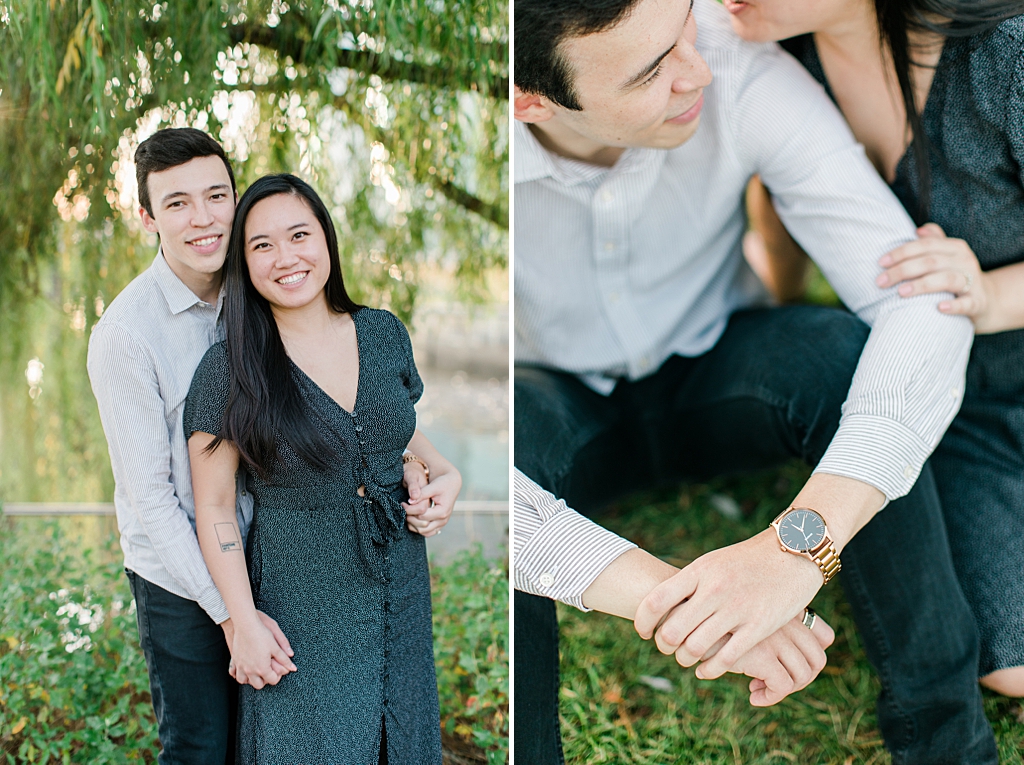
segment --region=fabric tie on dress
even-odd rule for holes
[[[380,486],[363,473],[359,478],[365,491],[362,501],[355,509],[356,527],[360,550],[364,561],[370,571],[378,578],[386,579],[386,546],[399,538],[405,524],[405,511],[399,502],[405,492],[401,486],[391,489]]]

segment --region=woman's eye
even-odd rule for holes
[[[303,231],[299,231],[294,234],[293,238],[296,239],[300,238],[304,238],[309,235],[307,234],[309,233]]]

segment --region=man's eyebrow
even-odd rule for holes
[[[645,80],[677,46],[674,43],[672,46],[647,65],[640,71],[623,83],[619,88],[623,90],[628,89]],[[686,16],[684,20],[684,26],[688,23],[692,13],[694,0],[690,0],[689,8]]]
[[[189,196],[187,192],[183,191],[175,191],[167,194],[161,199],[161,203],[164,204],[173,199],[179,197],[185,197]],[[203,192],[203,194],[208,194],[212,192],[225,190],[229,188],[228,184],[216,184],[206,188]]]

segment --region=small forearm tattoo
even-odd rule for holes
[[[239,541],[236,529],[235,524],[231,523],[216,523],[215,529],[222,553],[242,549]]]

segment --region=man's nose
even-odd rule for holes
[[[680,55],[683,65],[682,70],[673,81],[672,90],[677,93],[686,93],[706,87],[711,83],[712,79],[711,71],[705,61],[693,46],[686,46],[686,49],[680,51]]]
[[[212,225],[215,219],[207,204],[203,203],[199,203],[194,208],[194,214],[192,220],[192,226],[199,228],[203,228]]]

